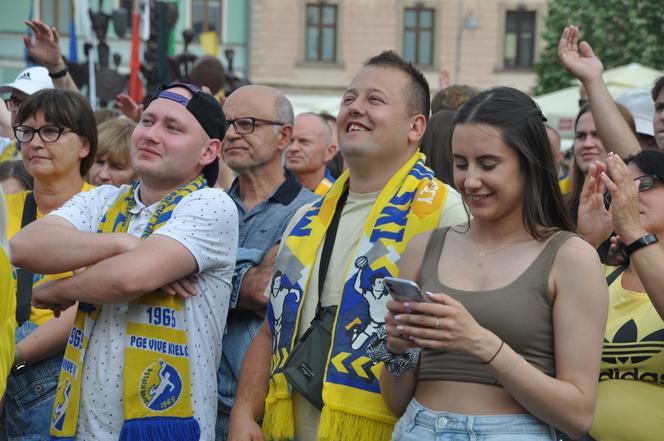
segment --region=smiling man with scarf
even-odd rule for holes
[[[33,304],[59,312],[78,300],[78,310],[63,361],[51,424],[52,439],[147,441],[214,439],[217,400],[216,375],[229,301],[237,240],[237,211],[231,199],[222,191],[212,188],[218,175],[218,155],[226,124],[221,107],[213,97],[188,84],[175,83],[163,88],[150,102],[132,136],[132,163],[140,179],[122,187],[102,186],[91,192],[77,195],[64,206],[23,229],[11,243],[13,263],[39,273],[56,273],[87,267],[76,275],[33,290]]]
[[[231,416],[231,440],[330,440],[380,441],[389,439],[396,418],[383,404],[378,381],[381,365],[373,365],[366,352],[368,344],[383,325],[388,297],[382,290],[382,277],[398,275],[397,262],[409,239],[420,232],[446,225],[455,225],[466,221],[466,214],[458,193],[434,178],[433,172],[424,165],[424,156],[418,152],[418,143],[424,132],[429,111],[429,87],[422,74],[392,52],[384,52],[368,61],[355,77],[343,97],[337,123],[340,147],[349,169],[342,174],[324,198],[299,210],[287,228],[282,241],[269,291],[270,299],[267,319],[246,355],[236,400]],[[291,387],[283,372],[284,364],[316,313],[319,296],[319,266],[325,237],[337,209],[341,212],[320,299],[321,307],[337,305],[330,348],[323,349],[327,359],[322,394],[322,412]]]

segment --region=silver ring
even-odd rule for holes
[[[439,328],[440,322],[440,318],[437,318],[436,320],[435,327],[437,329],[441,329]]]

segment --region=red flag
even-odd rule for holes
[[[139,104],[143,102],[144,94],[142,83],[139,78],[140,62],[139,57],[140,45],[139,22],[139,14],[134,12],[132,15],[132,40],[130,64],[129,92],[129,96]]]

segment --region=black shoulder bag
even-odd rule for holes
[[[16,320],[19,327],[29,319],[31,310],[31,302],[33,282],[33,273],[21,268],[17,268],[17,297]],[[37,208],[33,193],[29,192],[26,197],[24,204],[21,225],[21,229],[36,219]]]
[[[309,327],[295,345],[284,364],[283,373],[292,387],[319,410],[323,409],[322,390],[326,363],[331,341],[332,331],[337,309],[337,305],[321,307],[321,298],[331,255],[335,240],[340,216],[348,195],[347,189],[338,201],[336,209],[326,234],[319,265],[318,290],[318,298],[316,314]]]

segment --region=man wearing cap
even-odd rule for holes
[[[654,135],[653,125],[655,109],[650,91],[643,89],[631,89],[616,99],[617,102],[625,106],[631,113],[634,119],[636,131],[636,136],[642,149],[657,149],[657,146]]]
[[[282,153],[290,143],[292,131],[293,111],[290,101],[281,93],[273,88],[249,84],[234,91],[224,102],[224,112],[229,124],[222,146],[222,156],[227,165],[238,175],[228,192],[238,208],[239,216],[239,244],[231,298],[231,308],[223,341],[223,352],[218,374],[219,402],[217,426],[217,441],[225,441],[228,433],[230,412],[233,405],[238,380],[244,355],[263,320],[267,299],[264,294],[272,271],[278,243],[288,222],[299,207],[315,199],[315,195],[302,186],[292,173],[283,169],[281,159]]]
[[[324,195],[333,184],[335,180],[328,172],[327,165],[335,156],[338,150],[334,142],[332,129],[325,119],[316,113],[307,112],[296,116],[293,128],[293,139],[286,151],[284,159],[287,168],[295,174],[300,182],[308,189],[319,195]]]
[[[43,67],[32,67],[24,70],[19,74],[14,82],[0,86],[0,94],[10,93],[9,97],[5,99],[6,110],[1,108],[0,113],[0,162],[7,160],[17,159],[18,155],[17,143],[13,136],[14,115],[19,106],[27,96],[31,95],[40,90],[45,89],[53,88],[54,86],[47,69]]]
[[[140,178],[134,185],[118,188],[105,185],[85,194],[80,194],[55,211],[25,228],[10,243],[14,264],[42,274],[86,267],[82,272],[33,291],[33,305],[59,311],[78,301],[78,310],[64,357],[51,423],[51,436],[65,439],[126,440],[213,440],[217,401],[215,372],[221,353],[221,343],[229,302],[237,239],[237,211],[229,196],[213,187],[218,173],[217,159],[225,129],[222,108],[213,97],[188,84],[175,83],[163,88],[147,107],[132,137],[132,164]]]

